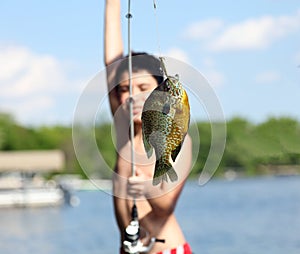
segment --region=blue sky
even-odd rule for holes
[[[272,116],[290,116],[300,120],[300,28],[300,8],[299,1],[286,0],[222,1],[177,1],[157,0],[157,10],[155,16],[152,0],[132,0],[132,46],[134,50],[156,53],[160,50],[163,55],[171,56],[187,63],[203,74],[209,81],[219,99],[226,119],[236,116],[244,117],[254,122],[261,122]],[[78,98],[87,84],[99,71],[103,71],[103,26],[104,0],[41,1],[37,0],[2,0],[0,4],[0,111],[10,112],[19,121],[24,124],[67,124],[71,123]],[[127,21],[125,17],[128,1],[122,1],[122,9],[124,40],[126,45]],[[192,111],[196,109],[199,105],[191,105]],[[98,96],[105,96],[103,88]],[[106,86],[101,81],[99,86]]]

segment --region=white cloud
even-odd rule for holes
[[[210,20],[206,20],[197,22],[191,24],[184,33],[183,36],[184,37],[188,39],[206,39],[216,34],[223,26],[224,25],[222,20],[218,19],[208,19]]]
[[[218,87],[222,86],[225,82],[225,78],[223,74],[219,71],[216,69],[214,61],[212,58],[204,58],[202,62],[203,67],[201,67],[201,72],[212,86],[214,87]],[[166,52],[166,56],[182,61],[184,63],[190,64],[190,61],[188,56],[186,52],[178,48],[173,47],[175,48],[171,48]]]
[[[293,15],[285,16],[272,16],[268,15],[260,17],[252,18],[230,25],[225,25],[225,22],[217,19],[203,21],[191,24],[186,30],[185,37],[189,39],[198,39],[200,43],[204,43],[208,49],[215,51],[237,50],[260,49],[268,47],[275,41],[296,32],[300,30],[300,10]]]
[[[50,55],[38,54],[25,47],[19,46],[6,46],[0,45],[0,87],[1,91],[0,96],[0,109],[10,111],[19,119],[26,122],[27,116],[32,120],[36,117],[41,117],[41,119],[34,119],[38,122],[43,122],[43,116],[49,115],[54,113],[54,108],[59,104],[63,105],[68,104],[62,98],[69,94],[72,95],[79,93],[81,81],[73,80],[70,76],[70,71],[61,61]],[[59,119],[64,117],[59,115],[60,112],[56,112]]]
[[[13,46],[8,46],[10,47],[0,49],[0,58],[1,56],[0,69],[4,72],[0,77],[1,96],[17,97],[21,97],[39,93],[54,92],[59,90],[63,90],[71,88],[68,80],[65,75],[63,65],[58,60],[51,56],[47,55],[38,55],[23,47]]]
[[[17,118],[18,120],[19,121],[27,123],[34,123],[43,122],[47,119],[48,119],[49,114],[51,114],[51,108],[54,107],[55,103],[54,99],[49,96],[41,96],[37,97],[34,97],[26,99],[17,100],[13,100],[5,102],[1,105],[5,105],[1,109],[7,112],[13,113]]]
[[[205,76],[211,85],[216,88],[222,86],[225,82],[225,77],[223,73],[217,70],[217,67],[215,66],[215,62],[213,58],[209,57],[207,57],[203,59],[202,64],[203,62],[202,72]]]
[[[260,73],[256,76],[255,80],[257,83],[264,84],[271,84],[275,82],[280,81],[281,77],[279,73],[275,71],[267,71]]]
[[[264,48],[268,46],[274,41],[287,35],[300,29],[300,15],[298,14],[294,16],[282,16],[278,17],[266,16],[256,19],[250,19],[234,25],[227,27],[220,36],[216,37],[214,41],[211,46],[211,49],[216,50],[224,50],[247,49],[259,49]]]
[[[19,47],[14,47],[10,46],[6,47],[2,46],[1,48],[0,46],[0,66],[1,70],[0,75],[0,81],[2,81],[10,78],[21,72],[28,61],[29,61],[30,57],[29,51],[25,48]]]
[[[207,79],[210,84],[214,87],[218,87],[222,86],[225,82],[225,78],[223,74],[219,71],[215,69],[209,69],[205,70],[204,68],[203,73]]]
[[[186,63],[190,63],[188,62],[190,61],[188,56],[186,52],[179,48],[175,47],[168,49],[165,54],[165,55],[176,59]]]

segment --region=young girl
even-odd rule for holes
[[[129,112],[129,84],[128,61],[123,55],[123,46],[121,32],[120,9],[120,0],[106,0],[105,12],[104,41],[104,61],[107,68],[107,82],[109,94],[111,111],[114,117],[117,140],[117,159],[114,171],[113,183],[114,205],[115,214],[120,233],[121,253],[125,253],[122,244],[124,240],[124,232],[131,220],[131,211],[133,203],[135,197],[139,218],[139,223],[143,231],[147,232],[149,236],[166,241],[155,243],[149,253],[191,253],[191,249],[186,240],[179,224],[174,214],[175,207],[191,167],[191,139],[187,134],[180,153],[173,166],[179,177],[177,182],[164,182],[157,186],[152,185],[155,162],[155,154],[148,160],[143,144],[141,115],[144,103],[149,94],[163,81],[159,60],[153,56],[143,53],[132,54],[132,80],[134,131],[134,140],[130,141]],[[135,156],[134,164],[136,174],[132,177],[131,162],[131,141],[133,144]],[[142,241],[146,241],[145,235],[141,232]]]

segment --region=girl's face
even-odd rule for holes
[[[131,81],[132,85],[133,107],[133,112],[134,122],[137,123],[141,122],[141,116],[145,100],[147,99],[150,94],[158,85],[156,80],[149,72],[145,71],[139,71],[137,72],[133,72]],[[129,77],[128,72],[124,72],[121,77],[121,83],[119,84],[118,91],[119,101],[124,109],[129,112]]]

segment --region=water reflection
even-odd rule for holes
[[[293,254],[300,254],[300,177],[290,178],[239,179],[230,182],[221,180],[214,180],[203,186],[199,187],[195,181],[187,184],[177,206],[176,213],[179,221],[195,253],[219,254],[263,254],[267,253],[278,254],[286,253]],[[100,191],[87,191],[77,193],[81,201],[79,206],[74,208],[67,206],[38,209],[0,209],[0,253],[11,254],[29,254],[33,253],[52,254],[63,254],[67,253],[82,254],[104,253],[109,254],[118,253],[119,246],[118,231],[114,218],[111,195]]]

